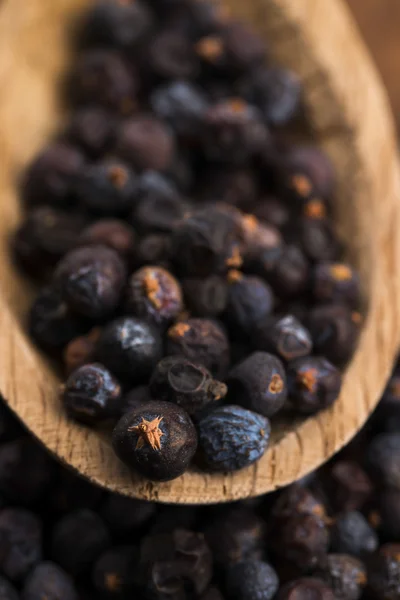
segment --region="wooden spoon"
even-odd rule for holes
[[[58,83],[70,60],[69,34],[77,16],[88,4],[88,0],[3,0],[0,11],[0,262],[1,284],[0,311],[0,391],[9,405],[38,439],[61,460],[92,481],[114,491],[140,498],[176,503],[207,503],[234,500],[264,493],[298,479],[317,467],[350,440],[363,424],[377,403],[393,364],[400,338],[400,198],[395,136],[385,94],[347,10],[340,0],[246,0],[227,1],[233,13],[248,20],[263,34],[275,59],[297,71],[304,81],[306,113],[315,137],[332,157],[339,175],[339,187],[335,204],[338,224],[347,244],[349,257],[360,270],[365,294],[369,307],[359,348],[347,371],[341,396],[333,408],[315,417],[284,424],[275,433],[270,450],[256,465],[234,474],[212,475],[191,471],[173,482],[157,484],[142,480],[127,470],[115,456],[106,437],[66,420],[60,409],[58,394],[59,382],[51,368],[32,345],[24,332],[24,318],[30,294],[27,285],[16,273],[9,258],[8,238],[18,221],[18,203],[15,182],[16,175],[59,124],[61,113],[57,103]]]

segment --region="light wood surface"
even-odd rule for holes
[[[25,336],[23,321],[30,292],[10,266],[7,246],[8,238],[18,219],[15,183],[18,172],[58,124],[60,114],[57,101],[57,83],[68,62],[68,33],[77,13],[87,4],[85,0],[4,0],[0,15],[0,292],[0,390],[11,407],[55,455],[94,482],[127,495],[167,502],[204,503],[232,500],[257,495],[286,484],[310,472],[343,446],[363,424],[378,400],[390,371],[400,339],[400,206],[399,181],[392,121],[384,92],[346,8],[338,0],[229,0],[233,11],[253,22],[269,41],[270,50],[280,62],[294,68],[304,80],[307,115],[316,137],[333,158],[339,174],[339,187],[336,202],[338,224],[348,243],[350,257],[360,269],[369,309],[359,349],[346,374],[342,394],[336,405],[322,414],[276,430],[271,447],[262,460],[250,468],[234,474],[214,476],[192,471],[173,482],[156,485],[133,476],[115,457],[106,438],[66,420],[59,409],[58,389],[59,381]]]

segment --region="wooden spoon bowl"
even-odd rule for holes
[[[300,0],[227,0],[233,13],[249,21],[265,36],[270,50],[278,62],[294,69],[304,81],[306,115],[314,137],[333,159],[340,180],[335,206],[338,226],[347,244],[349,258],[360,270],[368,310],[358,350],[346,373],[341,397],[334,407],[315,417],[284,424],[275,432],[270,449],[256,465],[234,474],[210,475],[192,470],[173,482],[156,484],[140,479],[121,464],[114,454],[107,437],[68,421],[61,411],[58,396],[59,381],[52,368],[32,345],[24,330],[24,322],[30,295],[27,283],[19,277],[11,263],[8,247],[9,236],[18,222],[17,174],[60,123],[61,111],[58,104],[59,81],[70,61],[70,34],[76,18],[89,2],[85,0],[3,0],[0,10],[0,263],[1,285],[0,308],[1,355],[0,362],[0,390],[8,404],[32,432],[58,458],[95,483],[130,496],[173,503],[207,503],[234,500],[264,493],[302,477],[325,461],[355,435],[376,405],[392,367],[400,338],[400,195],[395,136],[385,94],[347,10],[339,0]]]

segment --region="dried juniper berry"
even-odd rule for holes
[[[58,287],[62,296],[69,308],[77,313],[92,319],[101,319],[112,314],[118,305],[125,285],[127,276],[125,264],[116,252],[110,248],[100,245],[93,245],[75,249],[68,253],[58,264],[54,276],[54,285]]]
[[[22,437],[0,445],[0,492],[7,503],[30,506],[41,502],[45,497],[53,476],[54,466],[49,456],[32,438]]]
[[[257,110],[239,98],[229,98],[210,107],[206,112],[203,119],[201,134],[203,151],[208,160],[231,164],[240,164],[245,163],[264,149],[270,142],[270,135]]]
[[[29,332],[35,343],[42,349],[48,352],[60,351],[73,339],[86,333],[90,327],[86,319],[71,312],[61,295],[59,290],[49,286],[42,289],[32,305],[30,311],[28,320]]]
[[[203,117],[208,107],[208,103],[207,98],[202,89],[184,80],[178,80],[155,88],[150,97],[150,103],[156,115],[169,123],[180,139],[187,143],[194,143],[200,132],[200,128]]]
[[[273,551],[280,560],[286,561],[302,571],[306,572],[322,563],[326,556],[329,546],[329,533],[325,519],[316,514],[298,513],[294,513],[286,518],[270,523],[270,533],[269,537]]]
[[[147,75],[151,75],[157,79],[177,80],[178,79],[190,79],[196,77],[198,72],[199,62],[189,38],[181,32],[173,29],[166,28],[153,37],[146,49],[146,55],[145,64]]]
[[[110,599],[117,598],[123,598],[130,594],[137,592],[138,584],[138,574],[135,569],[139,558],[139,549],[135,546],[126,545],[122,546],[115,546],[101,554],[94,564],[92,574],[92,578],[93,584],[96,590],[100,595]]]
[[[142,198],[138,201],[136,206],[132,213],[131,220],[137,230],[143,234],[150,233],[171,233],[178,225],[187,213],[189,209],[189,205],[177,194],[169,196],[163,196],[156,192],[152,194],[142,194]]]
[[[229,401],[255,411],[267,417],[270,417],[278,412],[284,405],[287,395],[287,387],[285,370],[281,361],[274,355],[264,352],[255,352],[234,367],[230,372],[227,380]]]
[[[358,558],[345,554],[328,554],[324,562],[323,566],[319,568],[316,574],[319,577],[333,590],[335,597],[344,600],[359,600],[367,583],[367,575],[366,570],[363,564]]]
[[[366,457],[368,470],[373,480],[396,489],[400,489],[400,432],[393,433],[384,433],[377,436],[369,443]]]
[[[222,35],[223,45],[227,67],[229,71],[239,72],[254,68],[264,60],[265,56],[265,43],[252,29],[245,24],[239,21],[230,21],[224,28]]]
[[[78,600],[78,593],[70,576],[54,563],[47,561],[39,564],[34,568],[25,581],[21,596],[22,600],[40,600],[44,598],[47,600],[58,600],[62,597],[62,600]]]
[[[24,177],[22,195],[26,203],[33,206],[43,204],[51,205],[55,207],[67,207],[70,203],[74,186],[78,176],[80,176],[85,165],[85,160],[82,153],[72,145],[60,142],[53,142],[35,158],[29,167]]]
[[[339,395],[342,382],[342,376],[339,370],[323,357],[317,357],[311,356],[294,360],[289,363],[287,372],[289,399],[291,407],[297,412],[305,414],[313,414],[330,406],[335,402]]]
[[[333,229],[331,221],[325,218],[307,217],[303,217],[295,222],[293,230],[289,227],[287,235],[293,242],[298,244],[309,260],[315,263],[322,261],[335,261],[339,260],[342,253],[342,246],[337,237]],[[325,210],[324,206],[320,200],[310,200],[306,204],[303,210],[308,211],[312,214],[312,211]]]
[[[2,598],[2,600],[19,600],[19,596],[16,590],[13,586],[8,580],[1,576],[0,577],[0,598]]]
[[[345,263],[338,263],[322,262],[315,267],[313,274],[312,292],[316,301],[320,303],[328,303],[343,304],[348,306],[353,309],[358,309],[360,304],[360,285],[358,275],[354,269]]]
[[[126,540],[130,540],[139,531],[143,530],[143,527],[148,526],[149,521],[156,514],[156,504],[115,494],[108,494],[101,506],[100,513],[111,533],[114,538]]]
[[[116,407],[121,395],[121,386],[109,371],[102,365],[98,363],[87,364],[79,368],[70,375],[67,380],[62,395],[62,401],[68,415],[76,420],[90,424],[94,424],[114,415],[116,411]]]
[[[277,600],[336,600],[332,590],[318,578],[305,577],[290,582],[281,587],[277,596]]]
[[[214,471],[235,471],[247,466],[258,460],[264,453],[269,443],[270,431],[270,424],[268,419],[261,415],[238,406],[229,405],[216,409],[204,417],[199,423],[199,448],[202,462],[207,470]]]
[[[151,534],[144,537],[141,544],[140,562],[143,573],[144,585],[146,597],[155,598],[168,598],[172,600],[187,598],[192,594],[197,598],[206,590],[210,583],[212,575],[212,556],[202,534],[178,528],[170,533]]]
[[[139,267],[149,264],[153,265],[162,266],[165,268],[169,266],[169,262],[171,251],[170,237],[166,234],[149,234],[149,235],[142,237],[136,247],[135,254],[135,264]]]
[[[139,2],[133,2],[122,0],[101,0],[92,8],[84,25],[85,43],[91,46],[106,47],[113,47],[131,52],[135,50],[140,43],[146,38],[151,31],[153,26],[153,17],[146,4]]]
[[[385,544],[371,557],[368,563],[368,590],[373,600],[397,600],[400,596],[400,544]]]
[[[97,104],[122,114],[128,114],[136,108],[138,81],[132,65],[128,66],[120,54],[112,50],[104,49],[93,49],[80,55],[72,73],[70,85],[72,98],[77,105]]]
[[[71,116],[71,120],[65,132],[65,136],[81,148],[89,156],[94,159],[98,158],[111,149],[115,134],[116,120],[113,113],[99,106],[94,105],[80,108]]]
[[[307,316],[307,324],[311,334],[314,346],[314,351],[318,354],[325,356],[329,361],[336,365],[343,366],[351,359],[357,344],[362,318],[360,314],[343,305],[327,304],[328,305],[317,306],[311,310]]]
[[[152,396],[160,400],[170,401],[175,403],[186,411],[189,415],[194,416],[205,408],[214,408],[210,403],[215,403],[224,398],[227,392],[227,386],[223,383],[213,379],[209,371],[201,365],[193,363],[189,360],[180,356],[169,356],[160,361],[153,372],[149,385]]]
[[[253,333],[255,346],[260,350],[273,352],[285,361],[289,361],[306,356],[311,353],[313,345],[309,331],[293,315],[288,315],[281,317],[272,317],[265,319],[255,326]]]
[[[240,220],[241,227],[244,240],[244,246],[245,260],[249,261],[253,257],[258,255],[264,250],[273,250],[282,247],[283,243],[282,237],[278,229],[270,224],[261,222],[252,214],[243,214]]]
[[[116,376],[127,382],[134,383],[146,380],[161,357],[162,353],[162,342],[159,331],[152,325],[140,319],[128,317],[123,317],[109,323],[102,329],[96,348],[96,358],[102,363]]]
[[[87,335],[78,337],[69,342],[63,353],[63,360],[66,374],[69,375],[77,369],[88,363],[92,362],[97,341],[100,334],[100,328],[93,328]]]
[[[275,293],[283,299],[289,299],[302,294],[308,289],[310,276],[310,266],[306,258],[302,252],[297,246],[291,245],[287,245],[263,250],[258,256],[252,257],[251,262],[249,266],[250,270],[266,280],[272,287]]]
[[[258,560],[246,560],[248,561],[239,562],[230,566],[227,571],[225,583],[228,597],[233,600],[272,600],[278,590],[279,584],[278,576],[272,566],[265,562]]]
[[[9,579],[14,582],[22,582],[32,568],[41,560],[42,554],[42,524],[36,515],[29,511],[18,508],[5,508],[0,513],[0,535],[4,543],[0,557],[0,568],[2,573]]]
[[[76,576],[83,573],[88,570],[101,553],[110,545],[110,538],[109,533],[104,523],[99,515],[92,511],[87,509],[80,509],[69,513],[60,519],[55,525],[52,531],[51,542],[51,557],[56,562],[71,575]]]
[[[80,216],[56,209],[49,206],[39,206],[31,210],[15,234],[12,243],[12,249],[18,265],[29,275],[42,279],[47,279],[57,262],[70,250],[75,246],[85,223],[84,219]]]
[[[329,468],[324,479],[324,484],[330,502],[335,510],[339,511],[348,510],[358,510],[364,507],[371,498],[373,491],[373,483],[365,471],[359,463],[353,460],[343,459],[334,462]]]
[[[345,554],[349,554],[353,556],[362,557],[373,552],[377,549],[379,541],[376,533],[365,518],[362,513],[355,511],[348,511],[338,516],[333,525],[331,531],[331,547],[334,552]]]
[[[237,248],[242,234],[236,212],[215,207],[205,210],[194,211],[188,214],[173,232],[172,243],[173,260],[177,269],[182,276],[199,277],[203,278],[214,273],[222,272],[230,268],[241,266],[241,257],[237,255],[235,264],[232,263],[232,249]]]
[[[174,157],[175,145],[174,137],[166,124],[154,117],[144,114],[132,118],[121,124],[117,132],[116,147],[116,153],[129,163],[141,170],[153,169],[162,171],[167,169],[171,164]]]
[[[155,401],[146,405],[140,406],[123,416],[115,427],[113,434],[113,446],[116,453],[122,461],[148,479],[158,481],[167,481],[180,476],[187,468],[197,448],[197,434],[194,426],[188,414],[181,407],[169,402]]]
[[[116,251],[126,261],[129,266],[133,261],[136,238],[135,232],[129,224],[122,220],[106,218],[97,221],[85,228],[79,236],[78,241],[79,245],[85,246],[94,245],[104,245]]]
[[[252,212],[256,218],[263,222],[267,223],[282,230],[288,223],[290,219],[290,212],[287,204],[274,195],[269,194],[264,196],[263,196],[259,203],[252,207]]]
[[[293,146],[285,155],[282,163],[281,182],[289,198],[293,200],[303,202],[311,197],[326,199],[330,199],[334,191],[336,183],[336,178],[333,166],[326,154],[317,147],[309,145],[302,145],[298,146]]]
[[[167,333],[167,340],[166,349],[168,355],[181,355],[193,362],[202,364],[216,377],[222,377],[226,371],[229,365],[230,357],[229,342],[225,333],[221,326],[216,322],[211,320],[198,318],[193,318],[181,321],[171,327]]]
[[[307,488],[297,483],[295,483],[283,490],[275,502],[271,511],[271,523],[273,528],[276,523],[297,514],[304,514],[313,515],[319,517],[323,520],[326,518],[326,511],[325,507],[319,499]]]
[[[249,338],[255,326],[272,312],[274,305],[274,297],[270,286],[257,276],[248,276],[235,269],[231,269],[227,274],[228,288],[228,296],[226,309],[224,315],[224,319],[228,326],[232,337],[241,338]]]
[[[162,267],[152,266],[146,266],[137,271],[130,276],[126,292],[125,303],[125,310],[126,314],[131,314],[162,327],[168,326],[178,315],[183,309],[183,302],[182,291],[179,283],[173,275]]]
[[[299,78],[291,71],[277,67],[263,67],[255,70],[250,76],[248,80],[244,82],[244,90],[250,101],[254,103],[261,111],[267,122],[273,126],[280,126],[285,125],[290,122],[299,110],[301,98],[301,86]]]
[[[264,520],[254,512],[242,506],[239,506],[229,509],[225,514],[217,515],[215,519],[208,523],[204,531],[205,537],[210,548],[213,554],[213,558],[216,564],[221,567],[225,567],[231,564],[247,560],[257,560],[262,559],[264,551],[266,527]]]
[[[257,181],[255,171],[245,167],[229,168],[215,168],[211,169],[209,167],[199,183],[199,189],[194,191],[200,201],[207,201],[214,199],[227,204],[235,206],[243,210],[248,210],[253,209],[257,196]]]
[[[126,215],[133,207],[136,197],[138,185],[136,176],[128,166],[119,160],[107,158],[91,165],[82,173],[77,182],[75,189],[76,196],[81,206],[99,216],[117,216]]]
[[[210,275],[209,277],[202,279],[189,278],[185,279],[181,282],[186,305],[190,312],[193,316],[202,317],[216,317],[222,313],[226,308],[228,297],[228,286],[225,278],[217,275]]]

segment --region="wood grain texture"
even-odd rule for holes
[[[314,418],[306,419],[276,430],[271,448],[256,465],[235,474],[214,476],[192,471],[173,482],[157,485],[133,476],[114,456],[106,437],[67,421],[59,410],[57,378],[26,337],[22,326],[29,292],[10,266],[7,245],[9,235],[18,219],[15,178],[21,168],[57,126],[60,116],[57,100],[57,84],[69,61],[68,36],[77,14],[87,4],[87,0],[5,0],[0,17],[0,263],[1,285],[0,314],[1,355],[0,362],[0,391],[11,407],[55,455],[94,482],[125,494],[141,498],[178,503],[204,503],[226,501],[258,495],[286,484],[310,472],[343,446],[360,429],[379,398],[391,369],[400,339],[400,209],[399,178],[392,121],[383,89],[346,8],[338,0],[251,0],[228,0],[233,12],[253,22],[269,42],[270,49],[278,61],[295,69],[304,80],[306,113],[316,138],[330,154],[338,170],[339,186],[336,201],[337,222],[348,244],[350,258],[359,267],[369,308],[359,348],[346,373],[341,397],[333,408]]]

